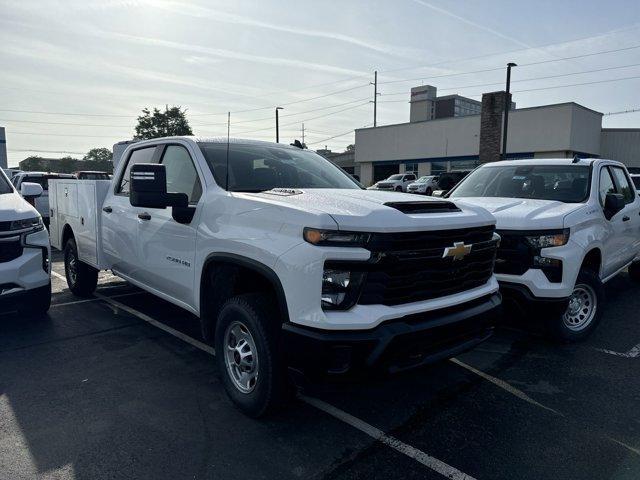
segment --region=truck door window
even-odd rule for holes
[[[619,167],[612,167],[612,169],[614,176],[618,192],[624,196],[625,202],[627,204],[632,203],[635,199],[635,189],[630,183],[623,169]]]
[[[200,198],[202,191],[201,183],[193,162],[188,152],[184,147],[176,145],[171,145],[166,148],[160,163],[166,166],[167,193],[186,193],[189,198],[189,203],[197,203]]]
[[[130,192],[130,170],[133,165],[139,163],[152,163],[153,157],[156,149],[155,145],[151,147],[143,148],[132,151],[129,157],[128,162],[121,177],[116,193],[119,194],[128,196]]]
[[[607,167],[603,167],[600,172],[599,192],[600,202],[603,207],[605,203],[606,195],[610,193],[616,193],[616,188],[608,168]]]

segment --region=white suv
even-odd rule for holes
[[[396,174],[392,175],[385,180],[376,183],[371,189],[380,190],[393,191],[406,192],[409,184],[416,181],[416,175],[412,173],[407,173],[405,174]]]
[[[74,176],[70,174],[39,172],[22,172],[15,175],[11,180],[17,190],[21,192],[21,185],[26,182],[39,184],[42,188],[42,194],[35,198],[29,200],[37,210],[43,218],[44,223],[48,228],[50,215],[49,206],[49,201],[48,182],[53,179],[68,178],[74,178]]]
[[[438,189],[438,184],[439,176],[426,176],[420,177],[417,181],[410,183],[407,187],[407,192],[410,193],[425,194],[423,195],[431,196],[434,190]]]
[[[525,306],[525,311],[544,312],[537,316],[547,322],[550,333],[566,342],[584,339],[595,327],[603,312],[604,293],[603,284],[628,266],[631,277],[638,278],[640,265],[633,263],[640,251],[640,199],[624,165],[615,161],[600,159],[546,159],[507,161],[485,164],[468,175],[448,196],[457,202],[482,206],[494,214],[501,239],[495,270],[504,295]]]
[[[49,236],[44,227],[40,214],[25,199],[37,198],[42,192],[41,185],[32,183],[22,183],[20,195],[13,187],[4,173],[0,169],[0,309],[4,311],[16,309],[24,314],[43,314],[49,309],[51,293],[49,262],[50,255]]]

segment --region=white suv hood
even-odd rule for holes
[[[20,220],[28,218],[33,218],[39,216],[39,212],[34,208],[15,191],[11,193],[0,194],[0,221],[7,221]]]
[[[514,198],[490,197],[467,197],[454,200],[458,204],[482,206],[495,216],[498,229],[529,230],[559,229],[564,227],[564,220],[565,216],[583,207],[583,203],[565,203],[557,201]]]
[[[243,194],[277,206],[293,208],[313,215],[326,214],[330,215],[341,230],[370,231],[383,232],[464,228],[494,224],[494,218],[483,208],[473,205],[457,205],[461,212],[445,212],[414,214],[408,214],[383,204],[390,202],[441,202],[443,199],[419,198],[410,194],[369,190],[347,189],[301,189],[290,195],[278,194],[274,192],[251,193]]]

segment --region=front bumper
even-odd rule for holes
[[[490,337],[500,314],[501,296],[497,292],[463,304],[435,311],[409,315],[385,322],[370,330],[331,331],[311,328],[289,323],[283,325],[283,343],[289,367],[311,377],[319,376],[353,374],[376,370],[393,373],[452,357],[470,349]]]
[[[45,229],[41,231],[26,235],[22,238],[23,249],[22,254],[18,257],[12,260],[5,262],[0,262],[0,292],[19,288],[25,290],[30,290],[48,285],[50,281],[49,266],[46,271],[43,267],[43,254],[50,260],[50,250],[48,233]]]
[[[503,295],[505,306],[513,306],[526,316],[537,316],[547,318],[561,315],[566,311],[570,297],[541,297],[535,296],[531,290],[525,285],[517,283],[512,283],[500,281],[500,289]]]

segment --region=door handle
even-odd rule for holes
[[[623,222],[629,221],[630,219],[630,217],[628,216],[624,216],[622,219]]]
[[[110,206],[104,206],[102,210],[106,213],[112,213],[112,207]]]
[[[141,213],[139,213],[138,216],[139,219],[144,220],[146,221],[151,220],[151,216],[149,213],[145,212]]]

